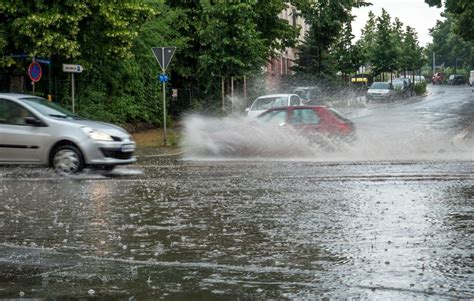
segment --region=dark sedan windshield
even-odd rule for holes
[[[47,100],[43,98],[35,97],[29,97],[25,98],[22,98],[22,100],[27,102],[31,106],[43,114],[49,116],[61,118],[73,117],[74,118],[79,118],[79,116],[57,104]]]

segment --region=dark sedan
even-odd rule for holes
[[[464,85],[466,83],[465,79],[463,75],[450,75],[448,79],[448,85]]]

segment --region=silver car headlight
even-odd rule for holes
[[[84,127],[82,128],[81,128],[86,135],[90,138],[94,140],[105,141],[113,141],[113,139],[110,135],[93,129],[89,127]]]

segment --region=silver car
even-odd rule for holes
[[[296,94],[273,94],[269,95],[259,96],[253,103],[251,107],[246,109],[247,116],[251,117],[255,117],[269,109],[276,107],[293,106],[302,105],[302,101],[300,97]]]
[[[386,102],[391,101],[394,99],[395,93],[392,83],[388,82],[374,82],[369,88],[367,92],[366,97],[367,102],[372,101],[381,101]]]
[[[54,103],[42,98],[30,95],[6,93],[0,93],[0,164],[40,164],[50,166],[59,174],[72,174],[80,171],[86,167],[106,170],[110,170],[117,165],[129,164],[137,161],[134,155],[135,143],[130,135],[123,129],[115,125],[84,119]]]

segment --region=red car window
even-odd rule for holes
[[[285,110],[276,110],[263,114],[260,118],[261,120],[266,123],[272,123],[281,124],[286,122],[286,117],[287,111]]]
[[[313,125],[318,124],[320,123],[320,119],[316,112],[311,108],[303,108],[301,109],[296,109],[292,110],[292,114],[291,116],[290,123],[294,125]]]

